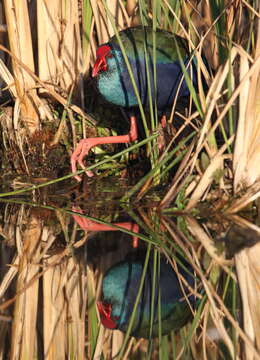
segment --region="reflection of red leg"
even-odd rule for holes
[[[90,149],[98,145],[104,144],[121,143],[128,143],[134,141],[138,138],[138,133],[136,120],[136,116],[131,116],[130,121],[130,132],[126,135],[117,136],[101,137],[82,139],[77,146],[71,157],[71,168],[73,173],[77,171],[77,162],[80,166],[83,170],[85,167],[83,161],[84,158],[88,153]],[[86,174],[91,177],[94,174],[90,171],[86,171]],[[75,180],[81,181],[80,175],[75,176]]]
[[[109,225],[101,224],[94,221],[77,215],[73,215],[74,220],[75,220],[82,229],[88,231],[120,231],[120,229],[115,228]],[[138,234],[139,232],[139,227],[136,223],[128,222],[118,222],[112,224],[114,225]],[[136,248],[138,247],[138,236],[133,236],[133,247]],[[74,208],[72,210],[77,212],[83,214],[82,210],[81,210]]]
[[[167,122],[166,115],[162,115],[161,120],[162,129],[163,128],[165,128],[167,124]]]

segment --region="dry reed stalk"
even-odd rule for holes
[[[0,298],[4,298],[5,294],[9,287],[11,283],[15,277],[18,271],[19,259],[19,257],[15,256],[8,271],[7,272],[4,276],[1,282],[0,287]]]
[[[11,94],[16,98],[17,96],[16,88],[15,86],[15,82],[14,78],[5,64],[1,58],[0,59],[0,82],[2,78],[5,83],[7,89],[8,88]]]
[[[118,330],[115,331],[113,331],[112,336],[112,350],[111,354],[112,358],[116,358],[116,357],[118,354],[119,353],[124,341],[124,338],[125,334]]]
[[[196,206],[196,205],[202,198],[205,194],[206,190],[209,189],[209,188],[213,181],[216,176],[217,171],[224,168],[224,160],[230,156],[222,154],[226,151],[228,144],[231,144],[235,137],[231,137],[228,142],[228,143],[223,145],[217,154],[212,158],[210,163],[203,175],[201,177],[196,187],[191,195],[187,207],[186,205],[186,210],[189,210]]]
[[[187,226],[192,235],[194,236],[196,240],[200,242],[206,250],[212,259],[220,266],[229,274],[230,274],[230,270],[226,266],[231,264],[231,261],[225,259],[224,255],[221,255],[217,254],[217,250],[214,243],[213,239],[207,234],[195,219],[191,217],[187,217],[186,220],[187,222]]]
[[[3,3],[2,5],[2,1],[0,4],[0,43],[3,44],[5,40],[6,36],[6,29],[3,28],[4,24]],[[2,61],[3,65],[5,60],[5,55],[4,53],[0,51],[0,64]],[[1,90],[4,84],[4,78],[3,80],[0,74],[0,97],[1,95]],[[0,73],[1,75],[1,71],[0,69]]]
[[[40,242],[42,229],[40,220],[36,217],[32,216],[26,225],[26,230],[22,233],[16,234],[17,244],[18,249],[20,248],[19,254],[18,275],[16,286],[17,292],[21,292],[16,299],[13,320],[11,342],[11,352],[10,359],[34,359],[37,341],[36,332],[36,327],[38,303],[38,292],[39,280],[37,279],[23,292],[22,290],[29,281],[39,272],[39,268],[41,244]]]
[[[246,191],[241,197],[233,199],[232,203],[226,211],[225,213],[228,214],[234,214],[240,211],[250,204],[251,204],[260,197],[260,183],[258,182],[257,182],[248,189]]]
[[[255,345],[260,354],[260,280],[260,268],[259,264],[260,252],[260,243],[258,243],[250,248],[242,250],[241,252],[235,255],[235,260],[243,306],[243,323],[245,332]],[[249,345],[245,342],[245,355],[247,360],[256,360],[255,353]]]
[[[38,56],[39,76],[41,80],[49,82],[50,86],[52,86],[54,91],[54,86],[58,84],[58,65],[59,55],[58,57],[60,43],[62,22],[60,16],[60,5],[59,1],[37,1],[37,26],[38,38],[37,36],[38,44]]]
[[[98,282],[96,281],[93,267],[87,263],[86,265],[87,283],[86,282],[87,290],[87,308],[88,326],[87,339],[96,339],[95,348],[91,342],[88,348],[88,355],[89,359],[93,355],[95,359],[99,359],[102,355],[103,347],[103,339],[104,329],[102,325],[99,326],[98,334],[95,333],[97,324],[99,317],[99,313],[97,312],[96,305],[97,293],[96,289]]]
[[[16,97],[16,92],[14,79],[12,75],[7,67],[5,63],[6,61],[6,55],[4,52],[0,51],[0,98],[2,94],[1,90],[3,90],[3,87],[6,86],[8,87],[12,95]],[[6,28],[5,31],[0,28],[0,44],[4,44],[6,39]],[[4,22],[3,5],[4,4],[0,3],[0,27]]]
[[[60,255],[54,255],[50,257],[47,250],[44,256],[46,257],[45,266],[45,272],[43,276],[43,304],[44,352],[47,359],[70,358],[85,359],[85,321],[86,291],[85,286],[86,280],[84,271],[81,271],[79,264],[75,263],[74,258],[70,257],[61,263],[61,259]],[[46,248],[49,248],[55,239],[52,234],[48,234],[46,241]],[[72,251],[66,250],[68,254]]]
[[[116,358],[122,346],[124,339],[125,334],[118,330],[114,330],[112,331],[104,328],[103,325],[100,325],[98,338],[97,341],[97,345],[95,350],[94,359],[101,359],[102,357],[102,353],[106,360],[107,359],[111,359]],[[130,339],[131,344],[132,346],[132,342]],[[128,348],[128,352],[130,351]]]
[[[112,14],[115,20],[115,23],[118,29],[121,30],[124,28],[124,18],[121,7],[119,1],[111,0],[106,0],[107,6],[109,10]],[[109,34],[113,34],[114,32],[113,27],[110,21],[109,22],[109,18],[107,18],[108,32]]]
[[[48,268],[48,264],[57,262],[57,265],[49,268],[43,275],[43,332],[44,354],[45,358],[49,360],[62,359],[66,359],[66,301],[64,295],[64,289],[66,278],[66,263],[58,264],[60,257],[54,254],[45,261],[45,267]]]
[[[126,18],[127,14],[126,10],[122,10],[123,5],[117,0],[90,0],[92,8],[97,32],[98,41],[99,45],[108,41],[110,37],[114,35],[114,30],[112,25],[107,14],[106,7],[111,14],[114,20],[115,25],[116,25],[119,31],[125,28],[125,23],[131,23],[128,17]]]
[[[23,63],[27,65],[33,73],[35,69],[33,55],[33,50],[30,25],[27,0],[16,1],[4,0],[5,15],[6,17],[9,42],[11,52]],[[39,117],[36,109],[37,97],[35,89],[35,81],[12,57],[12,66],[14,74],[16,90],[18,96],[17,101],[19,101],[22,120],[28,129],[30,133],[32,133],[39,128]]]
[[[260,132],[260,67],[260,21],[258,21],[258,27],[257,42],[254,57],[251,61],[248,54],[241,53],[240,60],[240,80],[244,81],[239,100],[239,110],[240,110],[238,123],[237,136],[235,146],[233,168],[234,166],[234,191],[237,192],[242,188],[252,186],[260,177],[260,169],[259,165],[260,159],[260,146],[259,142]]]
[[[79,264],[75,264],[74,258],[69,258],[67,264],[66,268],[67,276],[67,281],[65,285],[65,294],[67,301],[67,313],[68,321],[66,325],[67,326],[68,346],[68,358],[74,358],[80,360],[85,360],[85,312],[86,310],[83,302],[83,298],[86,297],[86,287],[85,289],[86,277],[84,272],[80,271]]]
[[[236,57],[237,57],[238,51],[235,46],[231,51],[230,58],[222,68],[220,68],[214,78],[206,97],[207,109],[205,118],[200,134],[197,144],[196,154],[198,154],[201,150],[207,140],[207,136],[220,124],[224,116],[229,108],[232,104],[232,101],[228,108],[226,106],[212,127],[211,123],[212,117],[218,100],[221,96],[221,91],[224,84],[228,76],[230,63],[233,63]],[[216,148],[211,148],[209,145],[208,149],[208,153],[210,157],[214,156],[217,150]],[[196,156],[194,160],[195,163]]]
[[[202,2],[201,5],[201,9],[204,22],[205,23],[201,25],[209,29],[208,34],[205,39],[204,45],[203,49],[208,61],[210,65],[213,69],[217,69],[219,64],[218,52],[218,48],[216,40],[216,36],[214,31],[212,17],[210,6],[208,2]]]
[[[102,353],[104,345],[104,340],[105,342],[104,336],[105,328],[101,325],[100,324],[99,332],[97,340],[97,342],[93,358],[97,360],[100,360],[102,357]]]
[[[129,17],[133,17],[134,16],[134,12],[137,5],[137,0],[127,0],[126,3],[126,10]]]
[[[81,74],[82,54],[81,42],[80,38],[78,4],[76,1],[46,0],[37,2],[38,46],[38,53],[39,75],[40,79],[49,82],[53,87],[58,86],[67,92],[78,80],[80,72]]]
[[[18,269],[19,259],[15,254],[13,261],[11,262],[11,266],[4,276],[1,282],[0,287],[0,299],[6,299],[7,297],[7,291],[11,285],[11,283],[16,275]],[[9,349],[7,349],[6,338],[8,335],[9,337],[8,332],[10,332],[10,324],[9,324],[5,321],[0,321],[0,358],[1,360],[5,360],[5,355],[8,350],[9,353]]]
[[[96,345],[94,353],[93,358],[98,360],[102,358],[103,355],[105,359],[111,358],[107,354],[111,354],[112,344],[111,345],[112,337],[112,332],[104,327],[100,322],[99,325],[99,330],[97,338]],[[87,276],[88,280],[87,284],[88,290],[88,301],[91,299],[97,299],[100,295],[103,276],[102,273],[96,278],[92,266],[87,265]],[[92,326],[90,322],[88,322],[88,337],[90,338],[92,331]],[[89,358],[91,357],[91,353],[94,349],[89,348]],[[89,307],[88,312],[92,311]],[[99,314],[97,311],[97,315],[99,318]],[[90,318],[90,313],[87,317]],[[102,268],[102,262],[101,265]]]

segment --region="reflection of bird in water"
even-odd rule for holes
[[[153,260],[149,260],[140,299],[137,308],[131,332],[132,336],[149,338],[150,332],[150,324],[153,305],[154,307],[152,331],[151,337],[156,337],[159,333],[159,323],[161,318],[162,334],[166,334],[173,330],[179,329],[186,324],[191,317],[191,308],[194,308],[196,301],[194,295],[192,295],[185,284],[185,282],[193,289],[195,285],[194,275],[191,266],[181,258],[181,263],[186,267],[186,271],[181,265],[178,265],[178,277],[171,266],[163,256],[159,260],[160,267],[156,269],[155,290],[154,297],[152,297],[154,266]],[[98,304],[102,324],[106,327],[112,329],[118,329],[126,333],[128,327],[129,321],[132,314],[138,291],[144,267],[145,253],[127,256],[126,259],[114,265],[106,271],[103,279],[102,290],[102,299]],[[160,316],[158,304],[160,299]]]
[[[73,217],[83,230],[96,231],[96,236],[88,240],[88,260],[96,267],[100,267],[100,262],[106,263],[102,286],[102,298],[98,305],[102,324],[109,329],[118,329],[126,333],[135,303],[144,267],[145,257],[145,244],[141,241],[139,247],[134,248],[128,240],[129,235],[118,232],[104,235],[102,231],[118,230],[109,225],[101,224],[74,214]],[[134,322],[131,332],[132,336],[149,338],[150,334],[150,324],[153,305],[154,307],[152,332],[151,337],[158,337],[160,320],[161,318],[162,334],[166,334],[173,330],[178,330],[188,322],[192,315],[191,309],[195,307],[196,299],[191,293],[195,286],[194,274],[191,266],[180,256],[178,257],[177,274],[165,257],[160,257],[155,273],[155,290],[153,298],[153,286],[154,262],[150,254],[140,299],[138,304]],[[119,222],[113,224],[128,230],[138,233],[140,228],[132,222]],[[137,237],[133,236],[132,244],[136,244]],[[74,207],[72,211],[83,212],[78,208]],[[159,298],[161,302],[159,315],[158,304]],[[112,239],[114,245],[110,244]]]

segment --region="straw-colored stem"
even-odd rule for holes
[[[12,52],[20,61],[28,66],[33,73],[34,71],[34,67],[33,50],[27,0],[16,1],[4,0],[5,11],[10,48]],[[36,93],[34,88],[35,86],[35,82],[31,77],[17,62],[13,61],[12,64],[13,70],[15,77],[15,84],[19,102],[21,107],[21,114],[22,120],[27,127],[30,133],[32,133],[39,128],[39,119],[35,104]]]

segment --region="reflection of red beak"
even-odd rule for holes
[[[110,318],[111,314],[112,308],[110,304],[105,304],[100,301],[97,303],[98,310],[100,314],[100,319],[102,324],[107,328],[111,329],[115,329],[117,326],[115,322]]]

